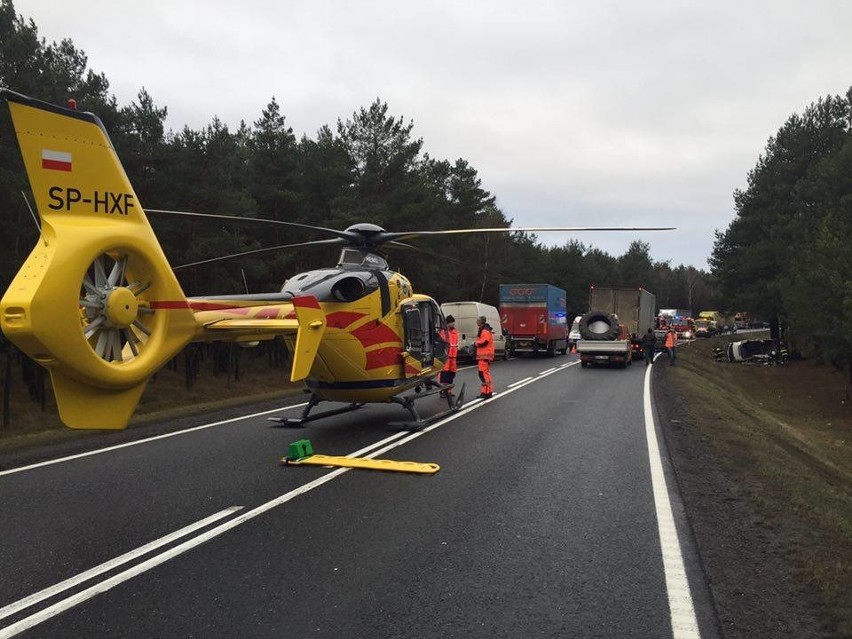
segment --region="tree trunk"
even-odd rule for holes
[[[781,340],[781,329],[779,321],[777,317],[770,318],[770,338],[776,340]]]

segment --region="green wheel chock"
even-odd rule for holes
[[[314,455],[313,447],[310,441],[311,440],[303,439],[290,444],[288,448],[288,453],[286,459],[290,461],[294,461]]]

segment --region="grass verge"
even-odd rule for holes
[[[787,366],[760,366],[714,361],[711,350],[734,337],[699,340],[679,348],[677,366],[665,370],[664,383],[674,404],[669,423],[664,425],[689,516],[696,533],[726,636],[779,636],[852,637],[852,599],[849,595],[852,572],[852,415],[845,401],[845,375],[831,367],[798,360]],[[733,607],[746,605],[754,610],[734,612]]]

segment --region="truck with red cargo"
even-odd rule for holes
[[[558,352],[565,354],[568,349],[568,327],[566,313],[566,291],[551,284],[538,284],[504,284],[499,286],[499,309],[504,329],[509,333],[510,340],[509,351],[511,355],[529,354],[536,355],[545,353],[552,358]]]

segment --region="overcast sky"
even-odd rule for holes
[[[653,259],[707,270],[716,229],[725,230],[733,217],[733,190],[742,187],[768,140],[789,116],[828,94],[844,94],[852,84],[852,1],[836,0],[583,2],[519,0],[375,1],[147,0],[140,2],[89,0],[14,0],[15,12],[32,19],[47,42],[68,38],[88,55],[90,69],[106,75],[120,104],[129,105],[144,86],[159,107],[168,107],[168,128],[204,128],[216,115],[232,128],[256,120],[274,95],[294,133],[312,138],[324,123],[333,126],[380,97],[392,115],[414,121],[414,134],[432,158],[469,161],[514,226],[677,226],[669,232],[575,234],[580,241],[620,256],[635,238],[649,242]],[[547,244],[565,244],[567,235],[540,234]]]

